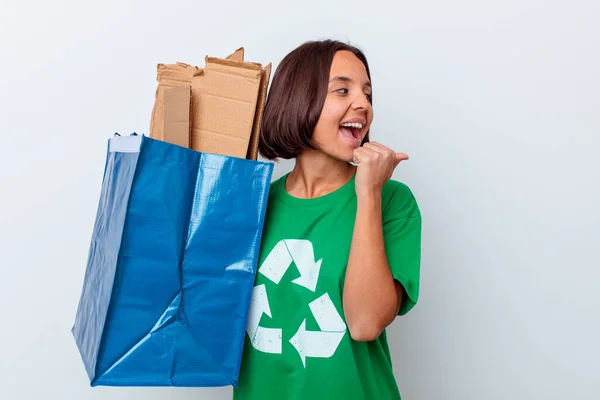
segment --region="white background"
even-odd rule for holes
[[[224,56],[245,45],[247,60],[278,63],[285,54],[306,40],[330,37],[348,41],[364,49],[372,66],[375,103],[374,139],[410,155],[411,160],[399,166],[394,177],[411,186],[421,206],[424,222],[421,298],[418,307],[388,329],[396,375],[405,400],[597,399],[600,388],[600,169],[598,155],[600,148],[600,4],[596,1],[497,0],[493,1],[306,1],[291,3],[286,11],[280,1],[186,1],[1,1],[0,5],[0,175],[1,179],[0,278],[0,399],[141,399],[145,400],[228,399],[232,389],[122,388],[90,388],[70,330],[78,303],[101,183],[107,140],[113,133],[147,132],[156,84],[156,63],[182,61],[202,66],[205,55]],[[277,166],[276,177],[289,169],[289,162]]]

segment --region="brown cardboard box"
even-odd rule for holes
[[[258,155],[258,144],[260,131],[264,109],[265,100],[266,100],[272,67],[271,63],[269,63],[261,70],[261,78],[256,110],[246,158],[252,160],[256,160]],[[233,53],[228,56],[227,59],[238,61],[244,61],[244,48],[240,47]]]
[[[164,140],[164,97],[167,90],[175,87],[184,86],[190,86],[194,74],[201,70],[200,69],[185,63],[179,62],[175,64],[157,64],[157,77],[158,85],[155,96],[155,100],[150,125],[150,137],[159,140]]]
[[[167,142],[188,148],[191,148],[191,86],[188,85],[167,89],[164,94],[164,119],[163,140]]]
[[[193,150],[256,160],[260,127],[271,71],[271,63],[263,67],[257,63],[244,62],[244,48],[240,48],[224,59],[206,56],[206,68],[192,67],[184,63],[167,65],[159,64],[157,78],[159,84],[157,90],[151,125],[151,137],[181,145],[184,141],[182,133],[186,126],[182,109],[188,104],[184,90],[174,92],[173,87],[191,87],[191,114],[189,123],[191,130],[189,145]]]
[[[238,157],[245,158],[247,154],[256,110],[261,79],[261,66],[257,64],[207,57],[205,67],[202,72],[193,77],[192,84],[193,107],[192,114],[192,149],[203,152],[222,154]]]
[[[262,69],[261,76],[261,80],[259,92],[259,96],[257,102],[257,107],[254,119],[252,131],[250,138],[248,150],[246,158],[252,160],[256,160],[258,155],[258,144],[264,109],[264,107],[269,85],[271,72],[271,62]]]

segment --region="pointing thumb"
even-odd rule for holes
[[[397,163],[402,162],[400,161],[408,160],[409,158],[409,156],[407,154],[403,153],[396,153],[396,157],[395,158]]]

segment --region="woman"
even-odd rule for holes
[[[394,378],[385,330],[397,315],[404,315],[417,303],[419,289],[421,219],[416,201],[408,187],[390,179],[397,164],[409,157],[368,140],[369,128],[373,119],[371,81],[367,60],[360,50],[336,41],[307,42],[284,58],[277,69],[265,108],[259,150],[266,159],[296,159],[292,172],[272,183],[261,247],[260,262],[252,299],[238,388],[234,390],[234,399],[247,400],[324,399],[369,400],[400,399],[400,394]]]

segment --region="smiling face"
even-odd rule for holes
[[[371,95],[371,86],[365,66],[351,51],[337,51],[334,56],[331,67],[327,96],[320,116],[313,132],[313,143],[317,149],[334,158],[345,161],[352,161],[354,150],[360,146],[369,129],[373,119],[373,109],[370,101]]]

